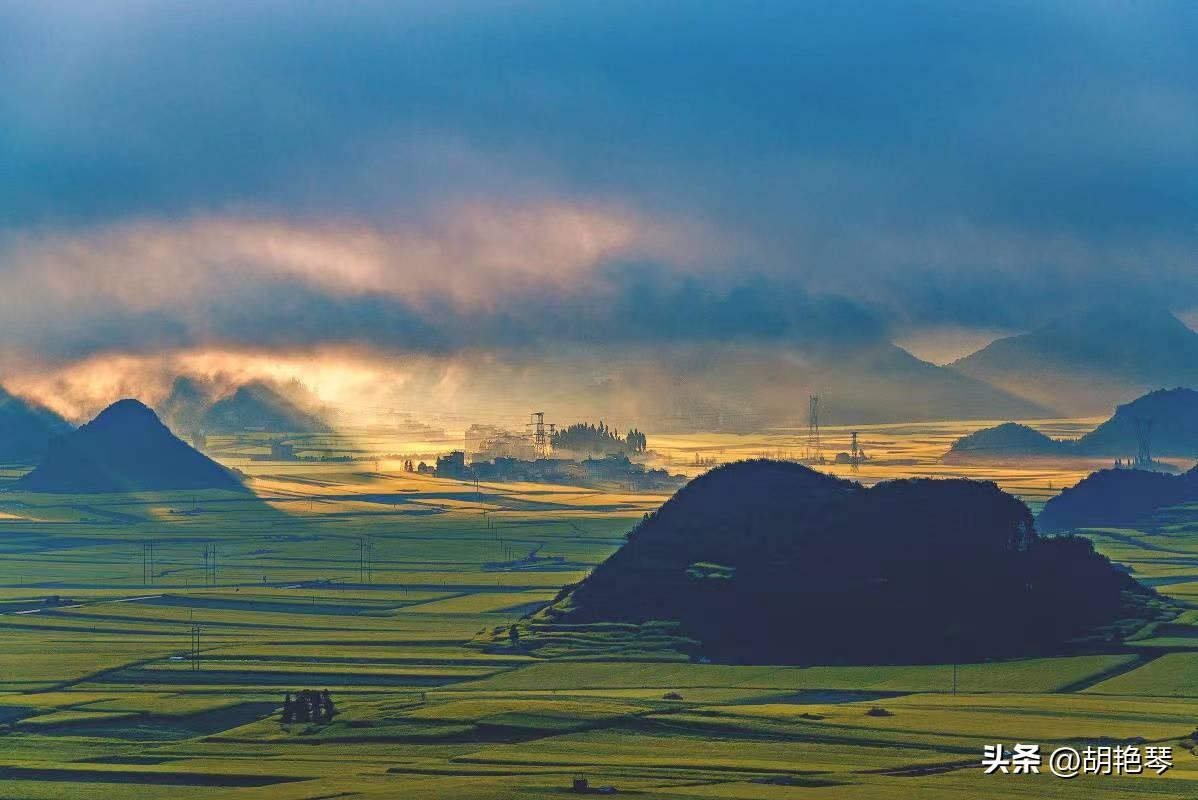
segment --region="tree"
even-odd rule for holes
[[[297,693],[297,698],[295,720],[298,722],[307,722],[311,721],[312,715],[312,711],[308,695],[307,690],[302,690]]]
[[[290,692],[287,692],[285,698],[283,706],[281,720],[284,724],[293,722],[295,717],[295,711]]]

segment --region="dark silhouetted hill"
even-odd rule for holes
[[[724,466],[694,480],[630,533],[627,543],[584,580],[531,621],[530,632],[538,626],[677,621],[682,634],[701,643],[700,654],[722,661],[752,663],[909,663],[1050,653],[1066,648],[1066,642],[1115,621],[1123,613],[1124,592],[1144,592],[1082,539],[1041,539],[1026,505],[990,484],[959,480],[901,480],[866,488],[790,463],[751,461]]]
[[[1068,316],[1029,333],[1003,338],[950,365],[955,371],[989,382],[1012,393],[1077,416],[1102,413],[1123,399],[1163,386],[1198,385],[1198,334],[1166,310],[1116,307],[1095,309]]]
[[[238,488],[242,485],[232,472],[195,450],[172,434],[151,409],[136,400],[126,399],[112,404],[91,421],[75,431],[52,442],[42,463],[16,483],[19,489],[40,492],[75,493],[124,492],[175,489]]]
[[[0,460],[8,462],[28,463],[37,461],[44,456],[51,440],[70,431],[71,427],[66,421],[52,411],[13,395],[0,386]]]
[[[1038,525],[1045,531],[1065,531],[1088,527],[1107,527],[1125,525],[1144,519],[1160,508],[1198,500],[1198,466],[1183,474],[1176,475],[1133,469],[1106,469],[1093,473],[1071,488],[1065,490],[1048,501],[1038,517]]]
[[[207,433],[234,433],[248,431],[260,431],[278,433],[320,432],[329,431],[329,426],[317,415],[308,411],[298,402],[285,394],[281,389],[263,381],[255,381],[240,386],[230,394],[218,400],[202,415],[201,427]]]
[[[1034,456],[1059,456],[1068,454],[1068,444],[1051,438],[1029,426],[1008,421],[1000,425],[980,430],[956,440],[946,455],[945,460],[981,458],[1014,458]]]
[[[1094,430],[1079,439],[1072,449],[1080,455],[1135,456],[1138,446],[1138,423],[1149,425],[1153,456],[1171,456],[1198,457],[1198,392],[1186,387],[1153,391],[1117,408],[1113,416]]]

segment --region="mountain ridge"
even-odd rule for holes
[[[944,456],[944,460],[967,460],[971,458],[1083,457],[1103,457],[1133,460],[1139,453],[1141,434],[1147,435],[1150,456],[1198,457],[1198,392],[1183,386],[1170,389],[1157,389],[1118,406],[1109,418],[1076,440],[1051,438],[1029,426],[1012,422],[978,430],[956,440]]]
[[[948,368],[992,384],[1021,397],[1056,407],[1069,416],[1086,416],[1104,411],[1125,397],[1138,395],[1161,386],[1198,385],[1198,334],[1165,308],[1096,307],[1060,318],[1031,331],[999,339],[949,364]]]

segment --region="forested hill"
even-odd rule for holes
[[[572,625],[609,622],[677,621],[685,635],[700,642],[700,654],[722,661],[754,663],[879,663],[926,662],[1049,653],[1067,649],[1069,641],[1115,621],[1125,612],[1123,592],[1144,592],[1081,538],[1040,539],[1025,504],[991,484],[960,480],[901,480],[866,488],[791,463],[752,461],[726,465],[694,480],[629,533],[627,544],[532,622]]]
[[[982,429],[965,436],[954,442],[945,459],[951,461],[955,459],[1048,456],[1060,457],[1068,454],[1068,444],[1051,438],[1029,426],[1012,422],[1007,422],[994,427]]]
[[[1073,487],[1066,489],[1048,501],[1038,518],[1039,527],[1047,531],[1065,531],[1088,527],[1104,527],[1125,525],[1146,518],[1159,509],[1188,502],[1198,502],[1198,466],[1181,475],[1173,475],[1135,469],[1106,469],[1091,474]]]

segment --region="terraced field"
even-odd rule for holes
[[[782,668],[692,663],[671,649],[611,652],[603,661],[547,661],[484,647],[479,636],[541,605],[619,546],[625,531],[664,497],[532,484],[467,484],[398,472],[393,462],[276,464],[233,459],[251,478],[252,496],[217,492],[83,497],[0,493],[0,798],[506,798],[565,797],[575,776],[643,798],[857,798],[1198,797],[1198,759],[1190,753],[1198,716],[1196,611],[1146,633],[1135,647],[1067,658],[964,665],[950,665]],[[1048,775],[984,776],[979,767],[983,744],[1130,742],[1174,745],[1176,766],[1163,776],[1061,780]],[[1143,529],[1091,532],[1102,548],[1185,604],[1198,589],[1198,509],[1174,509]],[[281,723],[279,711],[285,691],[328,688],[338,710],[331,723]]]

